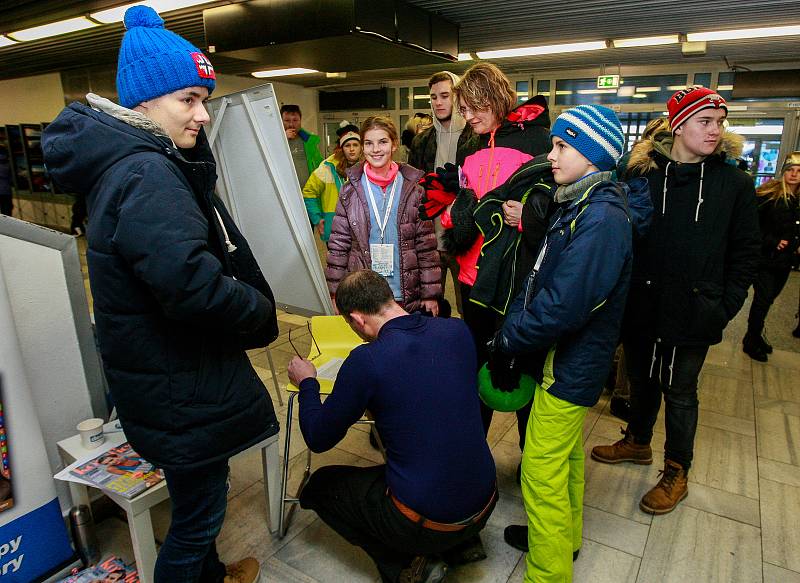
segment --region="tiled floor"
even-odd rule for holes
[[[741,353],[739,342],[747,307],[728,328],[724,342],[712,348],[701,377],[700,422],[689,496],[673,513],[655,518],[638,509],[639,498],[656,482],[659,466],[608,466],[587,459],[585,506],[584,545],[574,567],[574,581],[582,583],[735,582],[800,583],[800,406],[800,342],[790,337],[800,275],[794,273],[769,322],[774,334],[782,336],[768,365],[757,364]],[[297,510],[284,540],[268,534],[259,457],[255,454],[232,462],[232,484],[226,521],[217,545],[223,560],[231,561],[247,555],[256,557],[263,566],[264,582],[378,582],[378,573],[364,553],[343,541],[309,511]],[[524,523],[525,515],[514,473],[519,459],[515,418],[510,414],[497,414],[488,439],[497,464],[501,498],[482,536],[489,559],[450,571],[448,582],[522,582],[526,557],[502,541],[502,528],[511,523]],[[369,446],[364,426],[355,426],[335,449],[314,457],[314,466],[337,463],[367,465],[379,462],[381,457]],[[281,386],[286,386],[286,364],[294,353],[286,334],[292,328],[292,340],[300,353],[307,353],[310,341],[303,317],[281,314],[281,337],[271,346]],[[584,437],[587,455],[592,446],[618,439],[621,422],[608,414],[606,395],[587,415]],[[97,525],[104,552],[132,559],[126,525],[112,517]],[[305,448],[295,419],[290,457],[291,487],[297,486],[305,458]],[[274,391],[265,350],[251,352],[251,359],[270,391]],[[169,522],[168,502],[154,510],[156,537],[162,540]],[[654,450],[663,448],[663,423],[660,419],[654,439]],[[275,407],[283,426],[286,408]]]

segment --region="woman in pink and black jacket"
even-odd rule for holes
[[[477,231],[472,214],[475,201],[505,183],[516,170],[539,154],[547,153],[550,149],[549,127],[550,122],[546,99],[538,95],[516,107],[516,94],[506,76],[495,66],[489,63],[479,63],[468,70],[454,89],[460,113],[478,137],[478,149],[466,158],[461,169],[461,189],[455,202],[442,214],[441,223],[449,232],[446,237],[452,244],[460,269],[459,279],[463,304],[463,316],[474,337],[480,368],[487,360],[486,343],[492,338],[502,322],[502,317],[491,309],[470,301],[470,293],[477,277],[479,260],[484,239]],[[540,242],[546,218],[541,210],[514,200],[510,200],[502,205],[505,225],[518,228],[522,233],[521,247],[527,247],[527,253],[534,254]],[[529,408],[518,412],[521,448],[523,443]],[[487,432],[492,419],[492,410],[482,405],[484,425]]]

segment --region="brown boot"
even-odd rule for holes
[[[224,578],[224,583],[256,583],[260,581],[260,566],[258,562],[255,558],[249,557],[226,566],[226,575]]]
[[[644,496],[640,502],[640,509],[645,512],[656,515],[664,514],[672,511],[688,494],[688,474],[680,464],[667,459],[665,463],[664,470],[659,473],[661,477],[657,485]]]
[[[614,464],[624,462],[631,462],[642,465],[650,465],[652,462],[652,451],[649,444],[643,445],[634,443],[633,435],[629,431],[620,429],[624,438],[610,445],[602,446],[596,446],[592,449],[591,456],[594,460],[604,463]]]

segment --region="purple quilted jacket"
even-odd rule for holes
[[[432,221],[420,221],[418,210],[423,190],[418,183],[424,172],[406,164],[400,164],[399,172],[403,175],[403,185],[397,213],[400,251],[400,276],[404,307],[410,312],[418,309],[421,300],[436,298],[442,294],[439,256]],[[371,268],[371,260],[369,243],[370,221],[369,205],[362,187],[363,162],[355,165],[348,170],[349,180],[341,189],[328,243],[326,278],[331,295],[335,295],[339,283],[348,272]]]

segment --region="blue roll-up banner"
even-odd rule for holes
[[[60,509],[44,443],[26,377],[5,282],[0,267],[0,452],[2,456],[0,463],[0,583],[29,583],[42,580],[70,562],[74,557]]]

